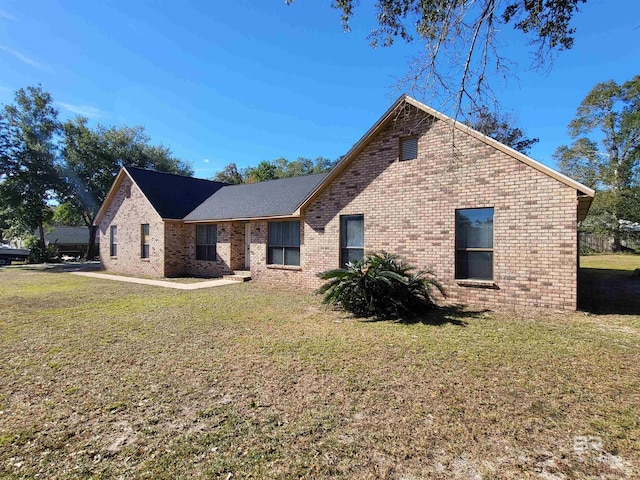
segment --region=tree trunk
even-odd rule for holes
[[[621,235],[620,231],[617,227],[612,233],[613,235],[613,239],[612,248],[613,252],[619,252],[622,250],[621,239]]]
[[[84,257],[87,260],[94,260],[95,256],[93,253],[98,227],[92,224],[88,225],[89,231],[89,240],[87,249],[86,253]]]
[[[44,262],[47,263],[49,260],[49,253],[46,244],[43,224],[42,220],[38,220],[38,228],[40,240],[40,248],[42,249]]]

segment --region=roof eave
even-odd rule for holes
[[[124,175],[128,175],[130,179],[131,177],[123,166],[118,173],[114,181],[94,219],[93,226],[98,226],[103,217],[106,212],[107,207],[111,202],[121,182]]]
[[[578,193],[577,198],[577,219],[579,222],[584,221],[587,215],[591,205],[594,197]]]
[[[248,217],[238,217],[220,218],[210,219],[188,220],[182,220],[186,223],[192,224],[205,223],[228,222],[236,222],[259,221],[271,220],[286,219],[291,219],[300,218],[299,210],[291,214],[277,215],[260,216]]]

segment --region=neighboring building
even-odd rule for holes
[[[402,96],[329,173],[244,185],[231,185],[128,168],[120,172],[96,219],[101,238],[101,257],[104,269],[157,276],[199,275],[217,276],[237,270],[249,270],[254,280],[312,289],[320,285],[319,272],[339,266],[368,252],[384,250],[400,255],[417,269],[432,268],[454,302],[472,304],[533,306],[576,309],[578,256],[576,221],[585,218],[595,191],[461,124],[407,96]],[[186,199],[176,192],[194,190],[197,183],[201,195]],[[162,210],[168,203],[178,209],[170,214]]]
[[[84,255],[87,250],[89,242],[89,229],[85,226],[56,226],[52,227],[45,227],[44,231],[45,235],[45,245],[55,245],[61,257],[78,257]],[[26,248],[25,242],[25,238],[17,238],[6,241],[12,248]],[[97,238],[94,247],[94,255],[98,254]],[[39,239],[39,232],[36,228],[32,234]]]
[[[89,242],[89,231],[88,227],[78,226],[56,226],[49,229],[45,229],[45,243],[48,245],[55,245],[58,251],[61,256],[78,257],[85,254],[87,250]],[[97,254],[98,245],[95,245],[95,250],[94,254]],[[39,236],[38,232],[35,230],[34,235]]]

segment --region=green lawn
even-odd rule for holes
[[[581,268],[615,270],[627,272],[630,272],[636,269],[640,269],[640,254],[598,254],[596,255],[589,255],[581,256],[580,262]]]
[[[638,478],[640,474],[640,316],[529,311],[525,313],[443,312],[433,321],[438,325],[357,321],[321,306],[318,298],[251,283],[194,291],[181,291],[81,277],[63,273],[0,268],[0,478],[394,478],[519,478]]]

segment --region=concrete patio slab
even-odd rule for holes
[[[181,290],[194,290],[242,283],[237,281],[221,279],[211,280],[194,283],[185,284],[174,282],[141,278],[120,276],[116,275],[90,272],[68,272],[74,275],[117,281],[156,286]]]

